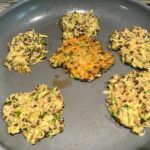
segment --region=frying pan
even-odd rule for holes
[[[116,28],[118,30],[126,27],[130,28],[134,26],[141,26],[148,29],[150,32],[150,10],[147,6],[143,5],[136,1],[132,0],[54,0],[27,0],[16,5],[0,16],[0,145],[4,148],[10,150],[91,150],[150,150],[150,129],[146,129],[146,133],[142,138],[132,133],[127,129],[115,123],[113,118],[110,115],[107,110],[105,102],[105,97],[102,93],[107,87],[107,81],[111,78],[113,74],[125,74],[135,69],[122,63],[117,53],[113,52],[115,59],[115,64],[106,72],[99,78],[90,83],[84,82],[70,78],[68,74],[65,74],[63,69],[54,69],[49,64],[48,59],[58,48],[62,42],[62,33],[59,27],[59,19],[66,12],[75,10],[78,11],[85,11],[91,9],[93,9],[96,16],[100,17],[100,25],[101,29],[98,35],[97,39],[101,41],[105,49],[108,50],[107,46],[109,37]],[[4,101],[11,93],[20,92],[27,92],[33,90],[38,85],[43,83],[47,84],[50,87],[58,86],[63,93],[65,104],[64,112],[65,128],[64,132],[56,136],[51,139],[47,138],[43,139],[34,146],[27,142],[21,133],[13,136],[9,135],[7,132],[6,124],[2,118],[2,110]],[[49,36],[47,40],[47,49],[50,51],[47,55],[47,59],[40,63],[32,67],[32,71],[30,75],[20,74],[14,71],[8,71],[8,69],[3,66],[3,62],[4,58],[8,52],[7,43],[17,34],[34,28],[37,31],[43,34],[47,34]]]

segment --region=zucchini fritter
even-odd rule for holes
[[[131,31],[127,29],[125,29],[121,31],[115,31],[112,35],[110,39],[110,43],[109,47],[110,49],[118,51],[122,58],[123,63],[127,63],[136,68],[145,69],[150,69],[150,32],[147,31],[147,30],[140,27],[136,27],[135,25]]]
[[[95,39],[90,39],[84,36],[84,37],[77,38],[73,38],[66,40],[64,40],[62,45],[54,55],[50,57],[50,62],[53,67],[62,67],[69,71],[69,72],[73,78],[79,79],[83,81],[91,81],[95,79],[93,78],[99,77],[102,75],[103,71],[109,69],[114,62],[114,56],[110,53],[104,50],[103,49],[99,41],[93,40]]]
[[[73,38],[78,37],[84,36],[84,35],[88,37],[93,37],[97,35],[97,33],[100,29],[99,25],[99,21],[97,17],[95,17],[92,10],[91,11],[83,12],[71,12],[67,13],[61,18],[61,22],[60,22],[63,32],[63,39]]]
[[[45,50],[46,46],[45,42],[45,38],[47,38],[47,36],[36,32],[35,33],[33,29],[32,31],[28,31],[24,33],[20,33],[12,39],[11,43],[9,45],[9,52],[5,59],[4,64],[4,65],[8,67],[9,70],[13,69],[21,73],[25,72],[26,73],[30,73],[31,71],[31,70],[30,66],[38,63],[42,61],[46,56],[47,50]]]
[[[64,129],[64,122],[62,118],[61,120],[62,110],[64,106],[63,98],[60,92],[57,88],[52,89],[48,89],[47,85],[42,84],[42,85],[37,86],[36,89],[31,92],[27,93],[18,93],[12,94],[7,98],[3,108],[3,117],[6,122],[8,126],[8,131],[10,134],[14,134],[22,132],[25,137],[29,141],[33,144],[45,137],[52,137],[57,134],[63,131]]]
[[[116,75],[114,75],[112,79],[108,81],[108,89],[107,93],[108,95],[106,99],[108,109],[111,114],[118,122],[126,127],[130,128],[133,132],[141,136],[144,135],[144,128],[149,127],[150,127],[150,72],[142,71],[144,72],[138,72],[134,71],[124,76]]]

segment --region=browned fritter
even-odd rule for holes
[[[62,45],[55,54],[52,55],[49,60],[50,60],[50,64],[55,68],[58,67],[62,67],[66,69],[70,73],[72,78],[81,79],[79,80],[86,81],[91,81],[95,79],[96,77],[100,77],[102,75],[103,71],[109,69],[112,65],[114,62],[114,56],[110,53],[104,50],[103,50],[102,46],[100,42],[94,39],[90,39],[84,36],[83,37],[77,38],[73,38],[66,40],[64,40]]]

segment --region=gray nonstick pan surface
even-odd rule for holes
[[[68,74],[65,74],[63,69],[53,69],[50,65],[48,59],[58,48],[61,44],[62,40],[62,33],[59,27],[59,20],[62,15],[68,11],[79,10],[85,11],[93,8],[95,14],[100,18],[100,23],[101,29],[98,35],[97,39],[101,40],[103,46],[107,51],[108,40],[111,33],[116,29],[121,29],[126,27],[130,28],[134,26],[141,26],[147,28],[150,32],[150,9],[136,1],[130,0],[27,0],[15,6],[0,16],[0,145],[9,150],[150,150],[150,129],[146,129],[146,133],[142,138],[132,133],[127,129],[115,123],[113,118],[111,117],[106,108],[105,97],[102,93],[106,89],[107,81],[111,78],[113,74],[125,74],[134,69],[133,68],[122,63],[117,53],[112,52],[115,56],[115,63],[110,70],[103,74],[101,78],[96,79],[90,83],[78,81],[80,80],[71,79]],[[34,146],[25,140],[22,134],[17,134],[13,136],[9,135],[7,132],[6,124],[2,118],[2,110],[4,101],[11,93],[20,92],[27,92],[33,90],[38,85],[44,83],[51,87],[58,86],[61,90],[63,94],[65,103],[64,113],[65,127],[64,131],[51,139],[47,138],[43,139]],[[47,40],[47,48],[49,52],[47,55],[47,59],[40,63],[32,67],[32,71],[30,75],[20,74],[14,71],[8,71],[8,69],[3,66],[3,61],[8,51],[7,44],[12,38],[14,36],[20,32],[26,31],[33,28],[40,33],[46,34],[49,36]]]

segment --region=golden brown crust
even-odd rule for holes
[[[73,78],[75,78],[79,79],[83,81],[91,81],[95,79],[93,78],[99,77],[102,75],[103,71],[109,69],[114,62],[114,56],[110,53],[104,50],[103,49],[99,41],[92,39],[86,38],[88,37],[82,36],[84,37],[77,38],[73,38],[66,40],[64,40],[62,45],[55,54],[54,53],[52,57],[50,57],[50,62],[53,67],[62,67],[68,70]]]

